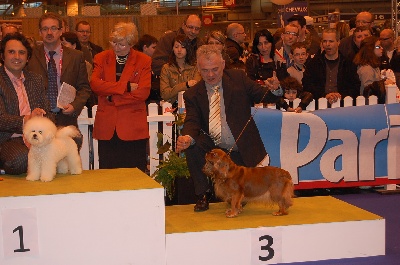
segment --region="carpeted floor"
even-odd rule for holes
[[[376,265],[396,265],[400,264],[400,194],[382,195],[373,190],[361,190],[352,194],[344,194],[334,195],[336,198],[373,213],[383,217],[386,219],[386,255],[382,256],[362,258],[345,259],[295,263],[289,263],[292,265]],[[364,231],[367,233],[373,233],[373,231]]]

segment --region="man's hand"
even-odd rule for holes
[[[25,115],[23,119],[24,119],[24,122],[27,122],[30,118],[35,117],[43,117],[46,113],[43,109],[39,108],[35,108],[31,113],[30,115]]]
[[[177,140],[176,147],[176,152],[180,152],[188,148],[191,144],[191,137],[187,135],[183,135],[185,136],[179,136]]]
[[[66,115],[72,115],[74,112],[75,111],[73,106],[71,104],[67,104],[67,105],[63,107],[62,113]]]
[[[265,84],[268,89],[272,91],[274,91],[278,89],[279,87],[280,82],[279,81],[276,75],[276,73],[277,72],[273,71],[273,75],[272,77],[267,79],[266,81],[265,79]]]
[[[329,93],[325,96],[329,103],[331,104],[336,102],[341,99],[341,97],[340,93],[334,92],[330,93]]]
[[[188,81],[187,82],[189,87],[191,87],[197,84],[197,81],[195,80],[190,80]]]

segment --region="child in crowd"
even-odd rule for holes
[[[282,108],[289,112],[293,112],[300,113],[306,108],[313,99],[313,95],[309,92],[303,91],[303,88],[300,82],[295,78],[291,76],[284,78],[280,83],[280,85],[285,92],[283,97],[278,100],[277,104],[277,110]],[[296,98],[300,98],[302,100],[297,107],[293,107],[293,102]],[[290,102],[288,104],[285,99],[286,99]]]
[[[287,71],[289,75],[295,78],[302,84],[302,80],[304,71],[305,71],[305,67],[304,65],[308,57],[307,49],[306,45],[302,42],[295,42],[291,47],[291,56],[294,62],[292,66],[287,69]]]

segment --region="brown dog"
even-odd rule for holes
[[[270,166],[250,168],[236,165],[224,151],[220,149],[214,149],[205,155],[206,163],[203,168],[203,172],[213,180],[215,192],[216,196],[226,202],[230,203],[231,208],[226,211],[226,217],[236,217],[242,210],[242,202],[253,201],[268,203],[278,204],[279,208],[278,212],[273,213],[273,215],[284,215],[288,214],[287,210],[293,204],[292,200],[293,194],[293,185],[291,177],[288,171],[279,168]]]

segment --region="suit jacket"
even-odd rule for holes
[[[276,102],[278,98],[270,92],[267,93],[263,100],[262,99],[267,90],[247,77],[244,71],[235,69],[225,69],[222,79],[223,94],[227,123],[236,141],[251,116],[251,108],[254,104],[259,102],[272,103]],[[200,82],[186,91],[184,95],[186,114],[182,135],[190,135],[195,141],[197,145],[202,146],[205,152],[213,148],[213,142],[209,136],[202,132],[209,133],[209,102],[205,83],[202,79]],[[237,143],[238,150],[246,166],[254,167],[266,156],[266,152],[254,120],[252,118]]]
[[[143,53],[136,51],[131,48],[127,61],[119,81],[116,81],[116,56],[113,50],[107,50],[96,55],[94,59],[94,68],[90,83],[93,90],[98,96],[98,107],[95,120],[93,136],[97,139],[102,140],[110,140],[116,131],[119,138],[123,140],[134,140],[145,139],[149,137],[146,105],[145,101],[150,94],[151,74],[151,58]],[[139,88],[127,93],[127,87],[128,81],[131,83],[137,83]]]
[[[71,104],[75,108],[74,118],[77,119],[90,95],[91,90],[88,79],[86,64],[82,52],[69,48],[63,46],[62,70],[60,79],[60,83],[66,82],[74,87],[77,91],[75,99]],[[46,89],[47,91],[48,83],[48,77],[47,64],[43,45],[40,45],[34,49],[32,55],[26,68],[30,71],[40,74],[43,78]]]
[[[18,97],[11,80],[10,79],[5,71],[4,66],[0,66],[0,144],[9,139],[15,133],[22,134],[23,120],[23,116],[20,116]],[[42,78],[40,75],[24,70],[25,81],[24,84],[30,106],[31,111],[36,108],[43,108],[48,114],[50,107],[45,93],[45,89]]]

